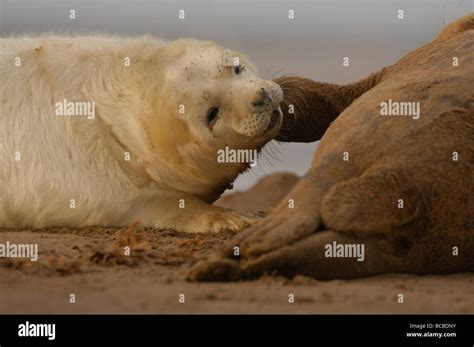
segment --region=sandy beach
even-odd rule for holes
[[[38,244],[39,254],[38,261],[16,258],[0,259],[0,312],[5,313],[206,313],[382,313],[390,314],[405,313],[451,313],[474,314],[474,273],[418,276],[396,274],[350,280],[319,281],[301,276],[289,279],[270,274],[257,280],[232,283],[191,283],[186,281],[187,272],[198,260],[208,257],[215,249],[232,237],[232,233],[206,234],[186,234],[169,230],[143,229],[137,224],[125,229],[100,228],[31,230],[0,230],[0,242]],[[291,174],[275,174],[262,180],[249,191],[227,195],[219,200],[218,204],[264,215],[295,183],[297,178]],[[130,247],[130,256],[124,255],[124,247]],[[399,303],[399,294],[403,294],[403,303]]]

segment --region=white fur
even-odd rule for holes
[[[260,113],[249,111],[248,104],[263,84],[274,91],[276,106],[281,99],[281,91],[273,83],[259,79],[250,62],[245,76],[234,76],[218,63],[223,49],[209,42],[184,40],[168,43],[148,37],[133,39],[96,37],[80,37],[70,38],[46,36],[35,38],[0,39],[0,80],[0,227],[28,227],[39,228],[57,226],[81,227],[94,225],[125,226],[137,220],[145,225],[194,232],[242,228],[250,222],[249,217],[209,205],[240,172],[246,169],[246,164],[217,164],[215,152],[227,144],[247,148],[261,148],[276,132],[266,133],[262,130],[268,125],[270,112],[266,112],[259,130],[252,129],[252,137],[246,134],[249,117],[264,117]],[[56,116],[54,104],[65,99],[71,101],[94,101],[96,106],[95,120],[80,116]],[[213,132],[206,128],[205,113],[215,102],[222,106],[222,116]],[[178,113],[178,106],[182,102],[187,108],[185,116]],[[124,161],[124,152],[129,152],[132,160]],[[21,67],[15,66],[15,57],[21,58]],[[15,161],[15,152],[21,152],[21,161]],[[124,66],[125,57],[130,59],[131,67]],[[185,209],[180,208],[180,199],[184,199]],[[71,208],[71,199],[75,200],[76,208]],[[202,94],[210,95],[207,101]]]

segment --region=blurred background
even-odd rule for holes
[[[107,33],[131,36],[150,34],[171,40],[181,37],[191,37],[215,41],[226,47],[243,52],[255,62],[263,76],[269,79],[285,74],[292,74],[333,83],[346,83],[355,81],[378,69],[391,64],[410,51],[430,41],[446,24],[474,10],[474,0],[314,0],[310,1],[236,0],[149,1],[133,0],[0,0],[0,35],[4,37],[19,34],[52,32],[59,33]],[[303,144],[283,144],[274,141],[267,146],[256,167],[239,177],[234,186],[236,190],[243,190],[251,186],[261,177],[276,171],[289,171],[301,175],[308,169],[317,143]],[[350,57],[350,67],[342,67],[342,57]],[[185,20],[177,18],[179,10],[185,10]],[[76,18],[72,21],[68,15],[71,9],[75,10]],[[294,19],[289,19],[289,10],[294,10]],[[398,10],[403,10],[403,19],[398,19]]]

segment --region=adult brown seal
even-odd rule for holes
[[[188,276],[192,280],[232,280],[257,276],[265,272],[274,272],[286,276],[300,274],[322,279],[359,277],[387,273],[444,273],[474,270],[474,97],[472,87],[474,83],[474,15],[470,14],[445,28],[434,41],[412,52],[393,65],[374,74],[358,83],[346,86],[323,84],[302,78],[283,78],[278,81],[284,90],[286,102],[296,104],[296,122],[287,114],[281,137],[287,140],[315,141],[326,131],[313,158],[311,169],[265,219],[240,234],[212,259],[197,265]],[[319,124],[319,128],[309,130],[308,124]]]

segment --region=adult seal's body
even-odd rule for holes
[[[189,232],[219,231],[224,229],[237,230],[252,223],[254,217],[210,205],[240,173],[248,168],[249,163],[223,163],[216,161],[218,151],[227,147],[236,149],[257,150],[276,135],[281,124],[281,112],[278,107],[283,95],[277,83],[260,79],[253,64],[240,53],[226,50],[213,43],[186,39],[169,43],[149,38],[132,39],[93,37],[38,37],[40,38],[1,39],[0,95],[0,227],[13,228],[25,227],[40,228],[58,226],[79,227],[96,225],[117,227],[140,221],[143,225]]]
[[[297,78],[278,79],[285,93],[285,102],[296,106],[296,122],[289,113],[283,126],[282,139],[308,141],[317,139],[324,133],[313,160],[311,169],[265,219],[240,234],[213,259],[199,264],[190,274],[191,280],[225,280],[249,277],[273,271],[286,276],[301,274],[323,279],[359,277],[393,272],[421,274],[474,271],[474,96],[472,87],[474,83],[474,15],[470,14],[450,25],[432,42],[412,52],[395,64],[357,83],[346,86],[338,86]],[[312,134],[308,129],[309,124],[319,124]],[[239,257],[235,257],[235,247],[239,247]]]

